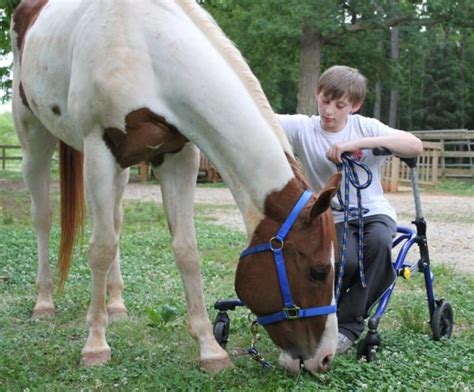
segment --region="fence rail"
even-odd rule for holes
[[[429,186],[434,186],[437,184],[439,176],[439,164],[442,151],[442,143],[423,142],[424,152],[417,158],[418,181],[420,185]],[[407,165],[402,162],[398,157],[390,156],[385,162],[382,168],[382,185],[385,191],[390,192],[395,192],[399,189],[399,185],[407,185],[411,183],[410,175],[410,171]]]
[[[5,170],[6,168],[7,161],[20,161],[22,160],[21,151],[21,146],[17,145],[0,145],[1,155],[0,154],[0,159],[2,163],[2,169]],[[11,155],[9,152],[12,151],[20,151],[19,155]]]
[[[418,159],[418,165],[419,181],[421,185],[434,186],[440,177],[470,178],[474,179],[474,130],[459,129],[461,130],[447,130],[417,131],[411,132],[423,141],[425,151]],[[384,188],[388,191],[396,191],[399,186],[409,182],[409,172],[406,166],[396,157],[390,157],[384,165],[382,175]],[[208,182],[215,182],[220,180],[220,175],[204,154],[201,154],[199,173],[199,178]],[[0,145],[2,169],[6,169],[8,161],[21,161],[21,147],[17,145]],[[144,181],[149,178],[149,165],[141,164],[137,166],[141,180]]]
[[[14,167],[18,168],[20,166],[15,163],[22,160],[21,145],[0,145],[0,158],[2,170],[6,170],[8,161],[12,163]],[[199,178],[207,182],[218,182],[221,178],[219,174],[215,168],[205,156],[201,154],[199,170]],[[147,181],[150,176],[150,167],[145,161],[133,167],[136,170],[141,181]]]
[[[440,158],[439,166],[440,176],[445,177],[470,178],[474,180],[474,130],[459,129],[453,130],[441,130],[417,131],[411,132],[423,141],[434,142],[439,142],[442,146],[442,152]]]

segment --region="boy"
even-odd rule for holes
[[[385,157],[374,156],[370,150],[375,147],[384,147],[401,157],[415,157],[423,152],[422,142],[410,133],[393,129],[374,119],[352,114],[358,111],[365,99],[367,79],[356,69],[345,66],[333,66],[322,74],[316,90],[319,116],[293,115],[279,115],[280,122],[296,154],[302,163],[307,177],[314,190],[319,191],[336,171],[336,163],[341,163],[341,154],[345,152],[350,153],[359,161],[367,165],[373,174],[372,184],[366,189],[362,190],[362,205],[369,210],[364,216],[364,258],[363,262],[366,285],[365,289],[361,284],[358,266],[357,252],[358,246],[358,218],[351,218],[347,235],[345,271],[340,293],[338,308],[338,353],[346,352],[364,331],[364,321],[372,304],[378,299],[395,279],[395,274],[391,262],[392,239],[396,232],[396,213],[384,196],[380,181],[380,171]],[[342,244],[344,212],[333,211],[339,246]],[[350,207],[357,207],[356,191],[351,186],[350,199]],[[358,172],[361,182],[365,182],[366,175]]]

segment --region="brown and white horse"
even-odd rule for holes
[[[51,157],[59,139],[61,146],[61,183],[65,184],[62,196],[62,237],[59,266],[62,287],[70,265],[75,232],[82,221],[82,167],[88,205],[93,224],[87,259],[92,273],[92,298],[87,318],[90,333],[82,352],[82,363],[87,366],[108,361],[111,351],[105,336],[109,316],[127,313],[122,298],[123,283],[119,263],[119,240],[122,217],[121,199],[129,174],[128,167],[143,160],[151,162],[162,187],[163,202],[172,238],[172,247],[182,278],[187,303],[189,331],[199,344],[201,366],[207,371],[216,371],[232,365],[228,355],[215,340],[204,302],[199,260],[193,223],[193,200],[199,157],[197,146],[210,158],[229,187],[242,213],[252,241],[268,241],[307,186],[302,177],[296,174],[290,148],[258,83],[239,53],[206,12],[193,0],[24,0],[14,13],[11,30],[14,55],[14,80],[13,101],[14,119],[23,150],[23,174],[32,196],[32,218],[37,236],[39,264],[37,279],[38,298],[32,317],[54,314],[51,273],[48,263],[48,238],[51,226],[49,191]],[[339,181],[338,176],[319,194],[314,194],[299,216],[286,241],[285,254],[288,276],[295,303],[301,307],[334,304],[333,222],[328,207]],[[325,370],[336,351],[336,314],[296,320],[284,320],[266,327],[273,340],[282,350],[280,364],[296,373],[302,360],[310,372]],[[282,301],[270,255],[256,254],[247,257],[237,277],[236,286],[252,311],[281,309]],[[106,290],[110,300],[106,306]]]

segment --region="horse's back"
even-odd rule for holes
[[[89,132],[107,127],[116,127],[123,129],[125,115],[134,108],[145,107],[155,98],[152,68],[142,31],[136,22],[134,26],[125,26],[126,19],[118,10],[116,15],[107,15],[106,3],[91,1],[50,1],[39,7],[29,0],[17,9],[12,27],[15,50],[15,67],[20,103],[30,109],[54,135],[81,150],[82,142]]]

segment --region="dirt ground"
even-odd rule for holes
[[[421,197],[423,214],[427,222],[427,233],[431,262],[447,264],[458,271],[474,274],[474,198],[433,194],[424,192]],[[195,202],[199,204],[209,204],[223,206],[227,208],[221,208],[212,213],[216,224],[223,225],[244,231],[243,221],[229,190],[224,188],[217,188],[197,187]],[[387,197],[397,211],[399,224],[410,226],[415,214],[413,197],[411,192],[387,193]],[[133,183],[128,185],[125,194],[125,199],[133,199],[150,200],[161,202],[161,194],[159,185],[145,185]],[[414,261],[419,256],[415,254],[410,258]]]

